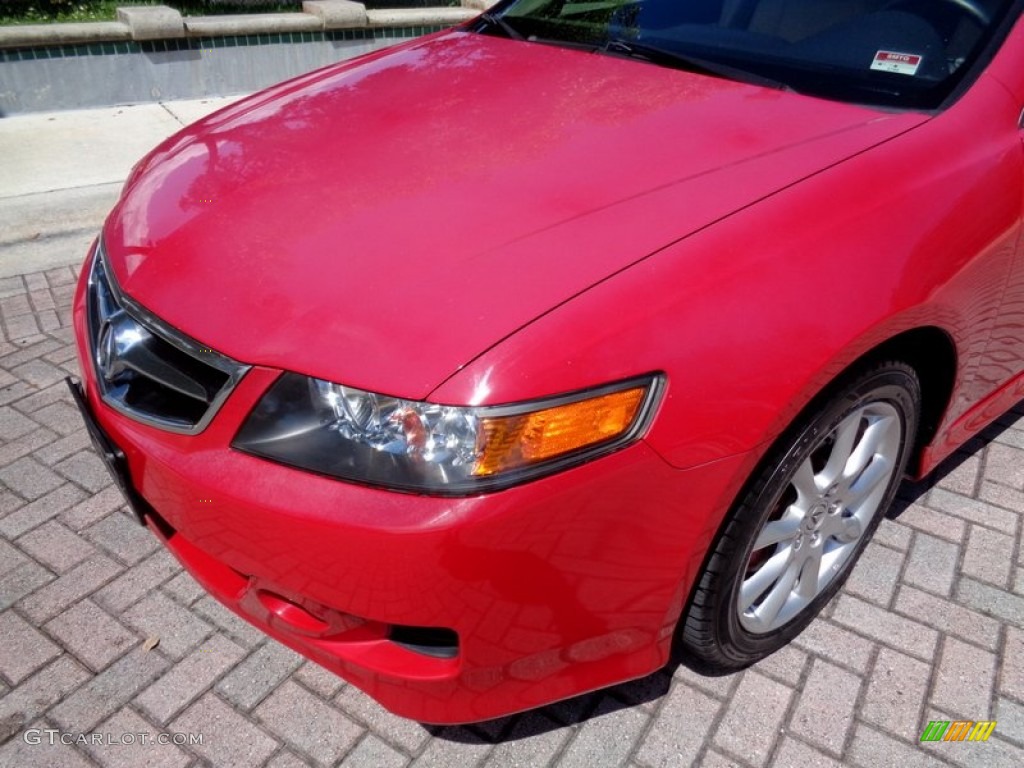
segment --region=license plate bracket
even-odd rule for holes
[[[129,516],[141,525],[145,526],[142,502],[131,483],[126,456],[122,450],[108,437],[92,413],[85,396],[81,383],[67,376],[65,379],[77,407],[82,416],[93,444],[102,461],[127,502]]]

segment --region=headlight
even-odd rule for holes
[[[240,450],[300,468],[349,480],[395,489],[439,494],[462,495],[501,488],[557,470],[619,448],[637,438],[649,422],[661,378],[650,376],[556,398],[506,406],[462,407],[407,400],[373,393],[287,372],[266,392],[237,435],[232,446]]]

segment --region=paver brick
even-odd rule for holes
[[[402,768],[409,763],[409,759],[389,746],[385,743],[371,734],[367,734],[365,738],[347,755],[341,764],[342,768]]]
[[[108,471],[97,454],[91,450],[86,450],[75,454],[55,465],[54,469],[61,473],[64,477],[76,483],[89,491],[94,493],[111,484],[112,480]]]
[[[905,582],[942,595],[950,595],[959,557],[959,547],[947,541],[919,532],[915,535],[904,577]]]
[[[818,654],[839,665],[860,673],[867,672],[875,647],[873,642],[857,635],[829,620],[816,619],[794,640],[796,645]]]
[[[889,766],[901,768],[935,768],[937,764],[935,758],[903,742],[869,727],[859,725],[855,730],[849,751],[849,759],[852,764],[866,768],[879,768],[879,766]]]
[[[48,620],[58,613],[98,588],[122,570],[120,566],[102,554],[96,554],[79,564],[50,583],[21,600],[19,604],[24,613],[34,621],[41,622]]]
[[[913,529],[885,517],[876,530],[872,541],[905,553],[909,548],[913,533]]]
[[[774,768],[839,768],[840,763],[823,753],[790,737],[785,737],[777,754],[772,764]]]
[[[1001,507],[1019,519],[1024,510],[1024,492],[989,480],[983,480],[980,486],[978,497],[981,501],[987,502],[991,505]],[[1003,514],[998,516],[1000,521],[996,524],[989,524],[1008,533],[1013,532],[1005,529],[1014,519]]]
[[[573,733],[568,729],[562,728],[554,721],[539,712],[526,712],[518,719],[508,737],[494,747],[485,764],[489,768],[501,768],[505,766],[537,766],[548,765]]]
[[[261,701],[296,669],[303,660],[299,655],[274,641],[268,640],[240,664],[217,685],[217,691],[237,706],[248,711]]]
[[[31,501],[40,497],[62,485],[65,480],[41,463],[30,457],[23,457],[0,469],[0,480],[9,488],[24,498]],[[4,534],[10,535],[5,529]]]
[[[853,716],[861,684],[860,677],[819,659],[813,662],[809,676],[798,699],[796,707],[791,719],[791,730],[812,744],[837,755],[841,753],[849,730],[853,723]]]
[[[333,700],[337,707],[348,714],[356,721],[366,726],[377,735],[408,754],[416,754],[429,741],[431,734],[422,724],[396,715],[385,709],[365,693],[352,685],[345,685]],[[544,720],[551,720],[545,716]]]
[[[938,639],[938,632],[916,622],[899,617],[848,595],[841,595],[832,618],[838,622],[889,645],[923,659],[930,659],[935,649]]]
[[[46,522],[85,498],[85,493],[75,486],[68,484],[63,484],[43,496],[0,519],[0,535],[13,538],[21,535]]]
[[[979,456],[970,454],[958,453],[955,457],[956,465],[954,466],[938,479],[937,487],[950,491],[967,495],[973,495],[981,469],[981,460]]]
[[[254,714],[268,730],[301,752],[308,755],[319,765],[332,765],[348,752],[363,733],[362,729],[343,714],[293,682],[286,681],[255,709]]]
[[[609,697],[604,697],[600,702],[592,717],[582,724],[575,737],[562,754],[560,764],[568,768],[589,768],[603,761],[607,764],[621,764],[635,747],[643,730],[648,722],[648,717],[637,708],[623,707]]]
[[[49,711],[49,716],[65,729],[78,732],[91,731],[96,725],[119,709],[167,668],[169,663],[161,653],[144,651],[141,647],[137,647],[69,695]]]
[[[7,680],[15,684],[26,678],[36,670],[61,653],[61,649],[11,609],[0,614],[0,671]]]
[[[991,443],[986,451],[986,459],[984,471],[986,478],[1020,490],[1024,489],[1024,451],[1018,448],[997,443]]]
[[[82,418],[75,406],[63,401],[56,401],[32,413],[32,420],[49,428],[60,435],[65,436],[78,432],[84,432]]]
[[[165,583],[162,589],[180,603],[184,605],[191,605],[207,594],[204,588],[187,572],[183,570]],[[212,617],[204,616],[209,619]]]
[[[996,710],[993,717],[998,723],[997,728],[1001,737],[1024,747],[1024,705],[1006,698],[998,698],[996,704]]]
[[[159,541],[149,530],[139,525],[133,520],[119,511],[116,511],[84,530],[84,534],[90,541],[106,550],[120,560],[130,565],[138,562],[160,547]]]
[[[266,638],[265,634],[218,602],[203,591],[203,596],[190,606],[192,611],[220,629],[235,642],[248,649],[252,649],[263,644]]]
[[[182,768],[191,762],[191,756],[173,743],[160,743],[157,739],[159,732],[149,723],[130,710],[123,708],[99,726],[96,731],[109,736],[97,744],[90,744],[84,748],[104,765],[113,768],[136,768],[143,765],[149,768]]]
[[[784,647],[758,663],[752,668],[761,673],[774,678],[790,686],[796,686],[800,683],[808,658],[808,654],[791,644]]]
[[[706,692],[713,696],[724,699],[730,696],[738,685],[740,680],[739,676],[711,676],[702,674],[681,663],[673,672],[673,679],[681,681]]]
[[[895,604],[896,611],[916,620],[992,650],[996,650],[999,641],[1000,625],[995,619],[963,607],[954,602],[921,591],[909,586],[902,586]]]
[[[887,648],[882,648],[879,652],[869,682],[860,715],[862,719],[905,739],[914,740],[921,735],[921,714],[928,688],[931,670],[928,664]]]
[[[1009,627],[1006,631],[1006,636],[999,678],[999,690],[1002,694],[1013,697],[1019,702],[1024,703],[1024,628]]]
[[[962,565],[962,572],[978,580],[1002,587],[1006,587],[1010,579],[1015,543],[1014,537],[996,532],[978,525],[972,525],[969,531],[966,549]]]
[[[305,661],[294,673],[294,678],[314,693],[326,699],[330,698],[338,693],[345,684],[340,677],[312,661]]]
[[[4,610],[43,585],[53,580],[54,576],[51,572],[34,562],[26,560],[9,571],[0,576],[0,610]]]
[[[52,520],[28,532],[17,540],[17,544],[23,550],[55,572],[60,573],[68,570],[93,554],[95,550],[92,544],[77,535],[58,522]]]
[[[36,422],[24,416],[12,408],[8,407],[0,407],[0,444],[5,444],[32,431],[38,427]]]
[[[899,580],[904,557],[901,553],[871,541],[865,549],[860,560],[848,579],[845,589],[847,593],[856,595],[881,606],[889,606]]]
[[[717,714],[724,705],[720,701],[677,681],[665,699],[637,754],[638,761],[653,768],[694,764]]]
[[[122,614],[123,620],[144,636],[155,636],[160,638],[160,650],[175,659],[180,660],[214,631],[213,627],[190,611],[159,592],[154,592],[133,605]]]
[[[270,761],[266,763],[266,768],[309,768],[310,764],[308,760],[301,758],[291,751],[286,749],[281,749]]]
[[[60,515],[61,520],[73,530],[80,531],[97,521],[103,518],[111,512],[124,506],[125,502],[121,493],[115,486],[111,485],[94,495],[80,502]]]
[[[61,613],[45,625],[46,630],[66,648],[93,670],[100,671],[131,648],[139,638],[89,599],[77,603]]]
[[[764,765],[768,758],[793,694],[793,689],[748,669],[744,675],[713,738],[717,745],[755,765]]]
[[[29,561],[24,553],[3,539],[0,539],[0,576],[6,574]]]
[[[36,672],[0,698],[0,722],[18,718],[24,723],[41,715],[51,706],[55,704],[90,678],[90,672],[69,655],[65,654],[55,659],[52,663]]]
[[[136,698],[136,702],[155,722],[163,724],[200,695],[219,677],[245,655],[245,651],[222,635],[215,634],[176,665],[172,667]]]
[[[961,542],[966,531],[966,523],[962,519],[939,512],[918,503],[912,503],[905,508],[896,519],[902,524],[916,529],[925,533],[934,535],[955,543]]]
[[[978,611],[989,614],[1018,626],[1024,626],[1024,597],[1016,595],[1004,590],[978,582],[966,577],[961,577],[958,581],[956,596],[957,600]]]
[[[40,359],[35,359],[9,370],[12,374],[36,388],[41,389],[63,380],[67,374],[60,368]]]
[[[190,747],[211,764],[220,768],[243,768],[259,765],[276,751],[279,745],[278,741],[213,694],[207,693],[172,723],[170,731],[174,733],[194,734],[201,735],[202,742]]]
[[[996,671],[996,655],[947,636],[943,644],[938,672],[931,698],[933,705],[943,709],[953,715],[963,719],[981,720],[988,715]]]
[[[463,727],[450,727],[442,729],[429,743],[412,764],[413,768],[448,768],[456,764],[465,768],[473,768],[481,764],[492,746],[475,733]]]
[[[181,571],[181,566],[168,551],[160,549],[146,559],[127,570],[94,594],[96,600],[109,610],[118,613],[124,610]]]
[[[0,766],[15,768],[94,768],[95,764],[90,760],[75,746],[61,743],[59,734],[47,734],[46,730],[52,730],[52,725],[43,721],[34,721],[19,729],[20,737],[12,738],[0,747]]]

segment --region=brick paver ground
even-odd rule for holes
[[[148,533],[129,522],[60,380],[75,369],[68,315],[75,271],[61,269],[0,280],[0,680],[0,766],[290,766],[295,765],[414,766],[725,766],[1024,766],[1024,554],[1021,519],[1024,508],[1024,408],[1008,415],[945,467],[929,487],[905,487],[902,514],[883,525],[843,593],[795,644],[742,674],[706,678],[681,665],[644,679],[514,717],[470,727],[430,728],[390,715],[362,693],[255,631],[213,602]],[[928,719],[998,720],[988,743],[941,743],[922,747],[917,737]],[[202,744],[143,745],[139,734],[202,734]],[[136,743],[61,744],[79,734]]]

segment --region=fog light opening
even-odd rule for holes
[[[458,654],[458,636],[453,630],[446,628],[391,625],[388,636],[391,641],[413,652],[437,658],[455,658]]]

